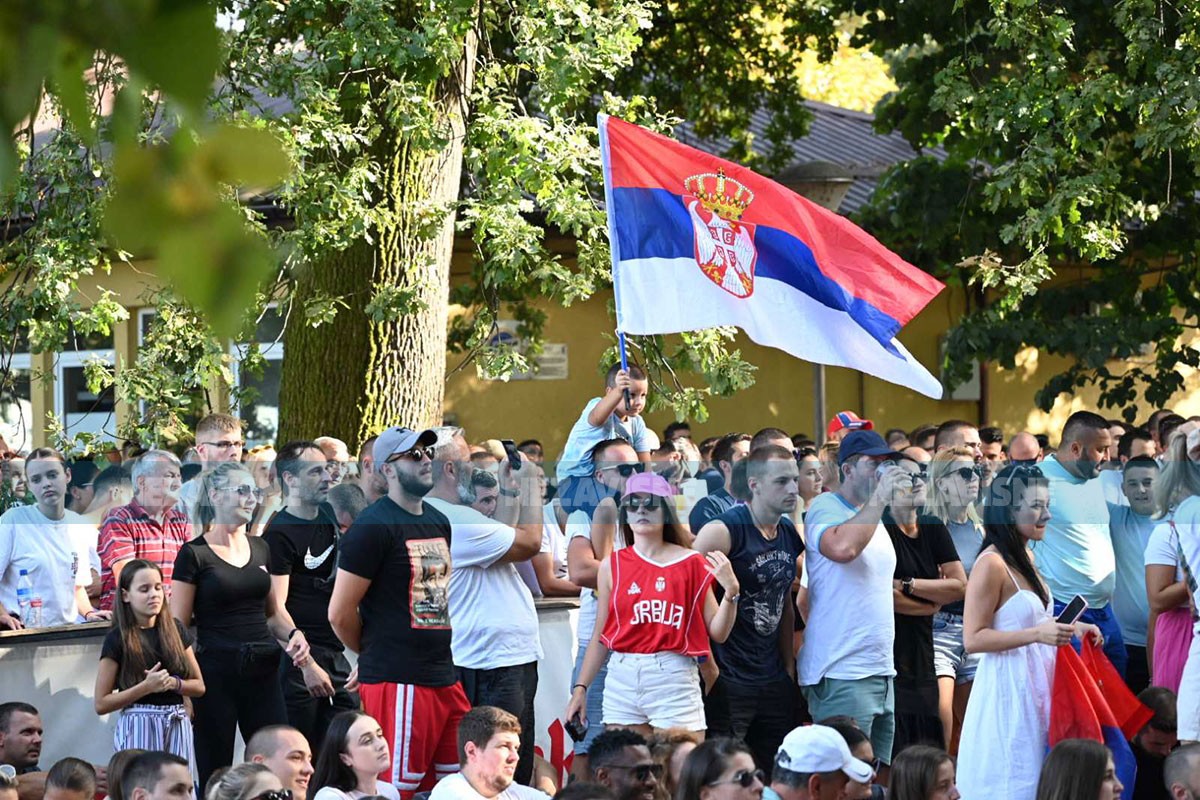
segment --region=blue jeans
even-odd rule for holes
[[[1098,608],[1089,608],[1080,616],[1080,621],[1096,625],[1100,630],[1104,638],[1103,651],[1123,678],[1125,676],[1128,663],[1128,656],[1122,635],[1117,620],[1111,610],[1111,604]],[[1061,613],[1067,604],[1056,600],[1054,604],[1054,612],[1055,616]],[[1074,648],[1079,652],[1080,646],[1077,641],[1073,641]]]

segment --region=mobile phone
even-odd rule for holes
[[[513,440],[506,439],[502,439],[501,443],[506,453],[511,470],[516,471],[520,470],[522,461],[521,456]]]
[[[580,742],[586,737],[588,729],[588,725],[583,723],[577,715],[566,722],[564,727],[573,742]]]
[[[1089,606],[1086,600],[1081,595],[1076,595],[1057,617],[1057,622],[1063,624],[1074,625],[1079,619]]]

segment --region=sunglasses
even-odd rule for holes
[[[282,789],[265,792],[255,796],[250,800],[292,800],[293,795],[291,791],[286,789]]]
[[[638,474],[645,472],[645,465],[641,463],[636,464],[623,464],[605,467],[601,468],[601,471],[613,470],[617,471],[620,476],[627,478],[638,472]]]
[[[622,501],[622,508],[628,511],[635,511],[645,509],[650,510],[658,508],[661,506],[660,498],[653,496],[630,496]]]
[[[962,467],[952,470],[949,474],[958,476],[965,481],[969,481],[974,478],[980,478],[983,472],[982,467],[976,465],[969,467]]]
[[[434,458],[435,449],[431,446],[425,447],[418,447],[407,451],[395,453],[386,459],[385,463],[393,463],[401,459],[406,458],[418,463],[427,457],[431,462]]]
[[[723,781],[717,781],[707,784],[709,787],[724,784],[736,784],[744,788],[750,788],[756,780],[762,785],[766,785],[766,775],[764,771],[759,769],[752,770],[744,769],[735,773],[729,780]]]
[[[626,770],[631,772],[635,780],[645,783],[652,775],[655,780],[660,779],[664,772],[664,766],[656,763],[651,764],[625,765],[606,765],[606,769],[613,769]]]
[[[236,487],[227,487],[227,489],[236,493],[241,498],[253,497],[257,501],[261,502],[264,496],[263,490],[259,488],[244,484]]]
[[[808,457],[819,457],[816,449],[809,447],[805,447],[803,448],[793,449],[793,456],[798,461]]]

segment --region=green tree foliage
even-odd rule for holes
[[[1072,367],[1050,379],[1037,398],[1047,410],[1059,395],[1089,384],[1098,387],[1101,403],[1134,418],[1138,405],[1162,406],[1183,384],[1182,368],[1198,365],[1200,353],[1183,344],[1200,322],[1196,229],[1200,132],[1195,123],[1200,91],[1200,16],[1195,5],[1128,0],[1118,3],[961,0],[954,2],[835,2],[835,10],[863,15],[856,41],[889,58],[899,90],[880,105],[879,125],[899,129],[918,147],[942,146],[950,156],[942,165],[929,158],[899,167],[886,179],[863,220],[876,234],[933,273],[975,285],[973,310],[950,335],[945,367],[960,380],[974,360],[992,360],[1011,368],[1017,351],[1028,345],[1072,359]],[[1110,370],[1110,359],[1129,360],[1128,370]]]

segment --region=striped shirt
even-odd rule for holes
[[[168,597],[176,558],[181,548],[191,537],[191,525],[185,512],[175,505],[167,511],[162,524],[152,516],[134,500],[127,505],[115,508],[108,513],[101,527],[98,548],[101,564],[101,588],[100,609],[112,610],[116,590],[113,567],[118,562],[139,558],[156,563],[162,570],[164,585]]]

